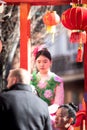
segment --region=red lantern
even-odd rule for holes
[[[54,42],[54,34],[56,30],[55,25],[56,25],[60,22],[60,18],[58,14],[57,15],[56,11],[48,11],[43,17],[43,21],[46,25],[48,34],[49,33],[52,33],[52,42]]]
[[[61,17],[61,21],[64,26],[69,29],[74,30],[87,30],[87,8],[83,7],[82,7],[76,6],[78,7],[74,7],[70,8],[64,12],[63,13]]]
[[[58,14],[57,15],[56,11],[49,11],[44,15],[43,20],[43,22],[48,26],[53,26],[58,24],[60,20],[60,18]]]
[[[63,25],[67,28],[71,30],[79,30],[83,31],[83,30],[87,31],[87,8],[83,7],[76,6],[78,7],[74,7],[70,8],[64,12],[63,13],[61,17],[61,21]],[[84,39],[81,33],[74,33],[70,36],[72,36],[71,39],[71,40],[78,41],[79,41],[80,44],[79,45],[78,52],[76,60],[78,62],[82,62],[83,54],[82,42],[85,41],[86,43],[86,35]]]
[[[57,15],[56,11],[48,11],[43,17],[43,22],[46,24],[47,28],[48,33],[49,32],[53,32],[54,34],[55,31],[54,26],[58,24],[60,20],[60,18],[58,14]]]
[[[75,31],[71,33],[70,38],[70,42],[73,43],[86,43],[86,32],[84,31],[85,32],[79,31]]]

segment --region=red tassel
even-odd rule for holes
[[[83,43],[86,43],[86,33],[84,32],[78,31],[76,32],[72,32],[70,36],[70,42],[73,43],[81,43],[79,42]]]
[[[76,62],[82,62],[83,60],[83,51],[82,47],[80,48],[78,48],[78,54],[77,52]]]

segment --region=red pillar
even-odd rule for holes
[[[29,68],[31,68],[30,64],[29,60],[30,62],[30,54],[31,46],[29,40],[30,42],[30,19],[29,21],[28,16],[30,9],[30,5],[26,3],[20,3],[20,67],[23,68],[24,68],[30,71]]]
[[[85,101],[85,107],[86,107],[86,116],[87,116],[87,40],[86,40],[86,44],[84,44],[84,101]],[[87,129],[87,117],[86,117],[86,129]],[[86,31],[86,39],[87,39],[87,31]]]

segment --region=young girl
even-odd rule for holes
[[[38,96],[46,102],[47,102],[47,103],[49,107],[49,112],[51,115],[51,119],[53,116],[53,115],[56,111],[59,105],[63,104],[64,102],[64,93],[63,82],[62,78],[57,75],[54,73],[50,71],[50,69],[52,65],[52,60],[50,52],[46,49],[48,48],[43,48],[40,50],[37,48],[34,53],[35,57],[35,61],[37,69],[37,72],[35,72],[32,74],[31,83],[31,84],[35,86],[36,90],[37,90]]]
[[[68,103],[70,104],[66,104],[59,106],[59,107],[56,113],[55,123],[55,127],[58,128],[54,130],[74,130],[74,127],[71,125],[74,125],[76,121],[76,112],[78,111],[78,107],[72,103]]]

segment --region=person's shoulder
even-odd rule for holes
[[[36,95],[38,95],[37,91],[34,85],[31,84],[30,86],[32,90],[32,92]]]
[[[6,89],[2,89],[1,93],[9,91],[8,88],[4,88]]]
[[[54,78],[55,80],[59,82],[63,82],[63,78],[53,72],[51,72],[51,74]]]
[[[1,91],[0,94],[0,103],[5,101],[6,99],[7,101],[7,96],[8,98],[7,93],[7,91],[9,90],[5,89]]]
[[[3,97],[8,91],[7,87],[6,89],[2,89],[2,91],[0,93],[0,97]]]
[[[48,108],[48,104],[37,95],[34,94],[34,100],[36,100],[37,104],[40,104],[40,106],[47,106]]]

